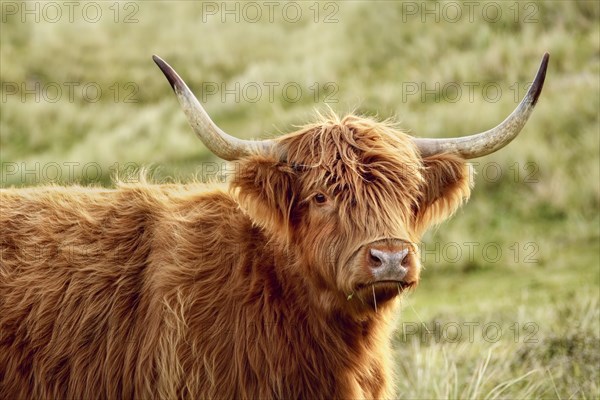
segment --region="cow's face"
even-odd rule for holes
[[[384,306],[404,290],[415,286],[419,279],[420,265],[417,245],[423,232],[430,224],[441,221],[452,213],[469,194],[469,172],[466,163],[456,156],[440,155],[422,159],[410,137],[395,130],[391,126],[364,118],[350,116],[340,120],[332,118],[280,138],[273,156],[254,156],[241,160],[240,172],[232,182],[242,205],[254,222],[263,228],[270,239],[286,246],[296,262],[292,264],[299,276],[305,277],[309,286],[316,289],[323,304],[363,312]]]

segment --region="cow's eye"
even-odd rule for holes
[[[314,197],[316,203],[321,204],[325,203],[327,201],[327,197],[322,193],[317,193]]]

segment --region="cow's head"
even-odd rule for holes
[[[449,217],[470,194],[471,174],[466,160],[495,152],[513,140],[523,127],[535,105],[543,85],[548,59],[545,53],[536,77],[526,96],[512,114],[498,126],[482,133],[453,139],[420,139],[404,134],[389,123],[351,115],[341,119],[331,115],[298,131],[272,140],[254,141],[240,140],[225,133],[214,124],[187,86],[169,65],[155,55],[155,60],[171,84],[195,132],[212,152],[223,159],[239,162],[239,168],[231,182],[231,186],[245,211],[256,225],[260,226],[272,241],[286,249],[293,258],[289,273],[300,279],[309,279],[308,289],[315,289],[315,296],[323,306],[362,314],[383,307],[404,290],[415,286],[419,281],[420,265],[417,244],[426,228]]]

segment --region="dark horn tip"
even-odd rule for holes
[[[180,79],[174,70],[163,60],[157,55],[153,55],[152,58],[155,63],[156,63],[163,73],[173,89],[180,86],[179,85]]]
[[[530,89],[530,93],[532,94],[532,98],[531,105],[535,106],[538,100],[542,90],[544,83],[548,64],[549,58],[549,53],[545,52],[543,56],[542,61],[539,68],[531,88]]]

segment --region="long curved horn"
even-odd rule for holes
[[[545,53],[535,78],[525,97],[513,112],[501,123],[497,126],[485,132],[463,137],[444,139],[422,138],[415,138],[414,140],[420,151],[422,156],[427,156],[445,152],[458,154],[466,159],[470,159],[480,157],[494,152],[505,146],[517,136],[527,121],[536,104],[544,83],[549,58],[549,54]]]
[[[238,139],[222,131],[210,118],[197,99],[185,83],[174,70],[174,69],[158,56],[153,55],[153,59],[164,74],[171,85],[191,126],[196,134],[212,153],[225,160],[232,161],[251,154],[267,153],[274,144],[272,140],[255,141]]]

